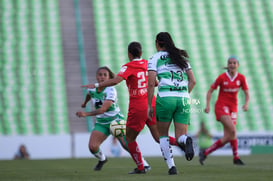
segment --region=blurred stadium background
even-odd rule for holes
[[[231,55],[237,55],[240,59],[239,71],[246,76],[249,85],[251,99],[248,113],[241,110],[244,99],[242,91],[239,95],[239,109],[237,127],[241,140],[240,144],[248,147],[257,145],[272,147],[273,143],[273,52],[273,1],[269,0],[123,0],[0,0],[0,129],[0,148],[4,148],[0,153],[0,159],[9,159],[14,153],[19,143],[25,142],[34,153],[34,158],[51,157],[47,154],[55,154],[57,145],[70,152],[54,156],[59,157],[82,156],[76,154],[77,149],[86,150],[88,155],[87,145],[88,135],[92,128],[92,118],[80,119],[75,116],[75,112],[79,110],[86,92],[80,88],[80,85],[95,81],[95,72],[98,66],[109,66],[116,74],[120,67],[127,62],[127,44],[132,41],[141,41],[143,48],[143,58],[147,59],[156,51],[154,43],[155,37],[158,32],[167,31],[173,36],[176,46],[188,51],[197,82],[196,86],[192,93],[192,99],[198,102],[192,106],[192,119],[188,134],[195,134],[199,128],[199,122],[204,121],[214,135],[221,135],[221,125],[216,122],[213,111],[209,114],[203,114],[206,93],[210,85],[223,70],[227,59]],[[128,95],[125,83],[117,86],[119,102],[122,111],[126,116],[128,105]],[[213,93],[212,104],[216,101],[217,93]],[[40,154],[41,150],[47,150],[46,153]],[[143,135],[148,131],[144,130]]]

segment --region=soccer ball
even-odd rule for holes
[[[112,121],[110,125],[110,130],[111,134],[115,137],[118,137],[125,136],[126,132],[126,122],[123,120],[114,120],[116,121]]]

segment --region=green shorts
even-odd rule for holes
[[[155,109],[157,121],[164,122],[171,122],[172,120],[175,122],[183,124],[190,124],[190,112],[191,106],[189,102],[190,99],[189,98],[181,97],[161,97],[157,96]]]
[[[107,124],[95,123],[95,125],[93,129],[93,132],[95,130],[100,132],[106,135],[107,136],[111,135],[110,134],[110,123]]]
[[[105,120],[104,122],[99,120],[96,120],[95,126],[94,127],[92,131],[95,130],[100,132],[106,135],[107,136],[109,136],[111,134],[110,131],[110,124],[112,121],[119,120],[124,120],[124,116],[121,114],[117,114],[116,116],[104,119]],[[108,122],[105,122],[106,121]]]

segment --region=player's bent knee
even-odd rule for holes
[[[89,148],[90,152],[95,153],[99,150],[99,145],[91,145],[93,144],[89,145]]]

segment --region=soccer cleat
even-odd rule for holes
[[[147,172],[151,170],[151,166],[144,166],[145,171]]]
[[[178,143],[178,147],[179,146],[181,150],[185,152],[185,156],[188,161],[192,160],[192,159],[194,156],[194,151],[192,142],[192,138],[191,137],[187,137],[186,142],[186,144],[182,143]]]
[[[105,161],[98,161],[97,165],[94,167],[95,172],[96,171],[100,171],[105,163],[107,162],[107,159],[103,160]]]
[[[204,161],[206,158],[206,154],[205,156],[204,151],[201,151],[199,154],[199,161],[201,165],[204,165]]]
[[[186,141],[185,150],[185,156],[188,161],[192,160],[194,156],[194,151],[192,142],[192,138],[191,137],[187,137]]]
[[[233,161],[234,165],[244,165],[244,164],[239,158],[234,160]]]
[[[168,174],[171,175],[177,175],[177,171],[175,166],[173,166],[169,169]]]
[[[141,170],[138,170],[138,168],[135,168],[134,170],[128,173],[129,174],[145,174],[146,172],[146,170],[145,169]]]

